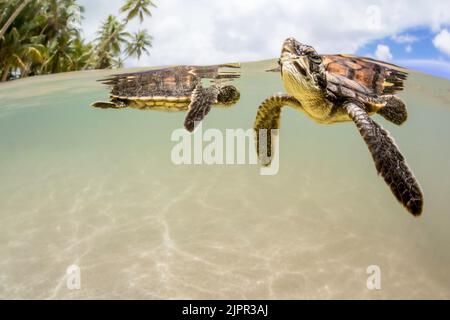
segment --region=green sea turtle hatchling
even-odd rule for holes
[[[241,77],[236,69],[240,68],[239,64],[225,64],[209,66],[179,66],[141,72],[121,74],[110,77],[101,81],[105,84],[112,86],[109,102],[96,102],[91,105],[98,108],[112,108],[119,109],[128,107],[137,109],[148,110],[177,111],[188,111],[185,120],[184,125],[187,130],[192,132],[197,124],[208,114],[212,105],[223,106],[231,106],[239,100],[240,94],[236,87],[225,82]],[[212,83],[207,88],[204,83],[208,80]]]
[[[342,55],[318,55],[313,47],[301,43],[290,37],[284,42],[279,63],[279,68],[287,94],[283,93],[273,95],[266,99],[259,107],[254,125],[257,135],[257,151],[264,165],[270,164],[273,147],[269,130],[279,128],[281,110],[283,106],[290,106],[305,113],[310,118],[321,124],[329,124],[347,121],[353,121],[369,148],[378,172],[389,186],[396,198],[415,216],[419,216],[423,208],[423,195],[419,184],[406,163],[404,158],[387,131],[369,117],[376,113],[395,124],[400,125],[408,118],[405,104],[394,94],[403,89],[403,83],[407,75],[404,70],[396,66],[367,58]]]

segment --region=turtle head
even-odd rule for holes
[[[284,41],[279,62],[283,78],[288,87],[295,88],[298,90],[324,90],[327,84],[325,68],[321,57],[312,46],[302,44],[293,38],[289,38]]]
[[[235,86],[231,85],[225,85],[227,86],[222,86],[219,88],[219,92],[217,98],[217,102],[221,104],[222,105],[229,106],[235,104],[240,98],[240,93]]]

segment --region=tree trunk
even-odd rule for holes
[[[3,37],[7,30],[17,17],[27,5],[27,4],[31,2],[31,0],[23,0],[23,1],[17,8],[14,12],[9,18],[3,26],[0,31],[0,39]]]
[[[10,65],[6,65],[3,70],[3,72],[1,76],[0,82],[3,82],[7,81],[9,73],[11,67]]]

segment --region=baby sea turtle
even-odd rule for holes
[[[236,79],[241,75],[235,70],[228,71],[224,68],[240,68],[239,64],[223,64],[210,66],[179,66],[142,72],[130,73],[115,75],[110,78],[101,80],[104,84],[112,86],[109,102],[96,102],[91,105],[98,108],[113,108],[118,109],[130,107],[135,109],[173,111],[188,111],[185,120],[184,125],[187,130],[192,132],[197,124],[208,114],[212,105],[231,106],[239,100],[240,94],[235,86],[224,83],[228,80]],[[213,83],[209,87],[205,87],[201,80],[209,80]]]
[[[407,76],[405,70],[393,65],[370,59],[341,55],[327,55],[319,56],[313,47],[301,43],[292,38],[288,38],[283,45],[279,64],[282,78],[287,94],[276,94],[266,99],[259,107],[254,125],[256,131],[257,151],[265,165],[271,164],[272,146],[270,129],[279,129],[281,110],[283,106],[289,106],[301,111],[318,123],[327,124],[348,121],[353,121],[369,148],[377,170],[383,177],[397,199],[415,216],[419,216],[423,208],[423,195],[419,184],[406,163],[404,158],[387,131],[369,117],[376,113],[395,124],[400,125],[408,118],[405,104],[394,94],[403,89],[403,82]]]

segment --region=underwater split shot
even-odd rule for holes
[[[276,5],[267,1],[230,2],[134,1],[25,1],[13,0],[0,3],[0,223],[0,299],[64,299],[213,300],[409,300],[450,299],[450,143],[450,13],[446,0],[421,11],[421,20],[400,1],[391,7],[383,1],[345,1],[337,12],[313,2],[281,1]],[[336,30],[320,24],[324,17],[343,21]],[[247,315],[267,313],[267,309],[247,308]],[[180,21],[181,11],[190,17],[189,21]],[[196,310],[186,309],[193,317]]]

